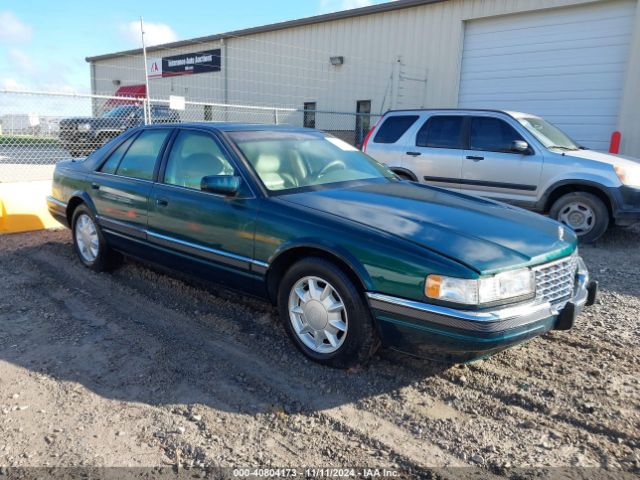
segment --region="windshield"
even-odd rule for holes
[[[304,187],[348,181],[387,178],[395,178],[394,174],[385,167],[342,140],[316,132],[241,131],[229,133],[231,138],[251,164],[267,189],[271,191],[282,191]]]
[[[131,113],[137,109],[137,107],[129,105],[130,106],[120,106],[113,109],[103,115],[103,117],[108,118],[126,117]]]
[[[531,133],[547,148],[558,148],[568,150],[578,150],[580,147],[563,132],[561,130],[545,120],[538,117],[522,117],[517,120]]]

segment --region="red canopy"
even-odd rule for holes
[[[125,97],[129,100],[122,99],[124,100],[108,99],[104,106],[105,110],[109,110],[118,106],[123,105],[140,103],[131,99],[146,98],[146,88],[145,84],[140,84],[138,85],[128,85],[119,87],[113,96],[120,97]]]

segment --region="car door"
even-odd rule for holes
[[[172,129],[149,129],[129,137],[114,150],[97,170],[89,175],[90,190],[88,192],[95,206],[99,223],[107,232],[140,239],[146,238],[148,207],[148,200],[152,188],[154,174],[160,155]]]
[[[526,204],[535,202],[540,175],[542,170],[543,158],[530,145],[526,151],[519,151],[514,148],[514,142],[518,141],[525,142],[524,136],[503,119],[490,116],[469,116],[468,136],[468,148],[464,153],[461,183],[462,192]]]
[[[455,190],[459,189],[459,182],[461,174],[463,151],[464,146],[463,139],[464,115],[431,115],[420,127],[412,140],[412,144],[408,145],[403,161],[402,166],[415,174],[419,181]]]
[[[232,157],[219,139],[210,131],[194,129],[180,129],[166,153],[158,178],[158,182],[154,185],[150,201],[148,227],[149,242],[217,268],[220,274],[232,272],[239,274],[235,280],[252,272],[254,268],[253,258],[255,221],[258,205],[258,200]],[[200,187],[202,178],[210,175],[242,176],[240,191],[232,197],[202,191]]]

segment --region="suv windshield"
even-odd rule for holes
[[[138,107],[131,105],[125,106],[120,106],[113,109],[103,115],[103,117],[108,118],[116,118],[125,117],[136,110]]]
[[[556,127],[542,118],[536,117],[521,117],[517,120],[547,148],[557,148],[567,150],[579,150],[580,146],[570,139],[566,134]]]
[[[241,131],[228,134],[251,164],[266,188],[272,191],[281,191],[318,185],[358,180],[395,178],[394,174],[385,167],[342,140],[316,132]]]

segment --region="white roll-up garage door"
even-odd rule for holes
[[[459,107],[464,108],[487,108],[512,110],[532,113],[544,117],[564,130],[578,142],[593,149],[607,150],[611,134],[616,128],[625,71],[628,60],[636,2],[620,1],[601,3],[470,21],[466,23],[459,96]]]

